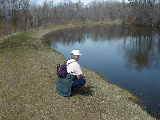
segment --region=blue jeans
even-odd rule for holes
[[[72,83],[72,93],[75,89],[76,90],[84,86],[86,82],[86,80],[84,79],[78,79],[80,80],[77,79],[73,81],[75,82]]]

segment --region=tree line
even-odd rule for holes
[[[86,5],[79,0],[79,2],[73,2],[69,0],[65,1],[67,2],[62,2],[58,4],[55,3],[54,0],[48,1],[46,0],[43,4],[39,5],[32,4],[30,0],[0,0],[0,33],[3,34],[7,34],[11,32],[22,31],[22,30],[26,31],[32,28],[36,28],[47,24],[60,24],[70,22],[75,22],[98,21],[106,21],[121,20],[125,23],[129,24],[144,25],[160,27],[160,0],[129,0],[127,1],[123,0],[120,2],[99,1],[99,2],[94,1]]]
[[[133,20],[133,23],[138,25],[153,26],[160,27],[160,0],[130,0],[130,12],[128,13],[128,17],[132,16]]]

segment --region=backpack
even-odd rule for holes
[[[67,62],[62,63],[64,64],[58,64],[57,67],[57,76],[60,78],[66,78],[66,77],[68,73],[67,72],[67,63],[66,65]],[[68,64],[68,65],[74,62],[74,61]]]
[[[57,76],[60,78],[66,78],[67,74],[68,74],[67,71],[67,66],[64,62],[64,64],[58,64],[57,67]]]

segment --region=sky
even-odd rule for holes
[[[30,0],[33,2],[31,3],[38,4],[42,4],[45,0]],[[88,2],[96,1],[94,0],[81,0],[81,2],[83,2],[85,4],[90,3]],[[68,1],[66,0],[54,0],[55,3],[63,2],[64,1]],[[78,0],[72,0],[70,1],[76,2],[80,1]],[[119,0],[107,0],[110,1],[121,1]],[[97,1],[105,1],[103,0],[96,0]],[[48,1],[50,0],[47,0]]]

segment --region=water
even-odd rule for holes
[[[80,64],[84,67],[89,68],[100,73],[108,80],[117,85],[130,91],[141,98],[142,102],[146,107],[147,110],[156,113],[160,113],[160,91],[159,93],[160,87],[160,34],[156,31],[148,29],[136,28],[128,28],[117,26],[112,26],[108,27],[99,27],[89,28],[73,29],[62,31],[48,35],[48,37],[51,47],[54,48],[64,54],[67,59],[71,50],[74,49],[80,49],[83,54],[80,60]]]

